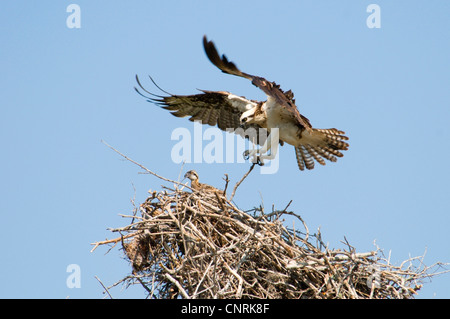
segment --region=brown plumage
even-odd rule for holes
[[[210,185],[201,183],[199,182],[199,178],[197,172],[194,170],[189,170],[184,176],[184,178],[188,178],[191,182],[191,187],[194,191],[199,192],[205,194],[209,194],[214,195],[217,201],[218,207],[220,207],[223,211],[227,212],[226,208],[225,203],[227,200],[224,191],[222,191]]]
[[[308,119],[304,116],[300,114],[295,104],[294,94],[291,90],[284,92],[277,83],[268,81],[261,77],[248,74],[239,70],[236,65],[232,62],[224,55],[220,56],[213,42],[208,40],[204,35],[203,43],[206,54],[210,61],[223,72],[251,80],[253,84],[264,92],[268,96],[268,100],[263,104],[257,106],[243,114],[246,123],[256,123],[267,129],[270,132],[273,127],[279,128],[280,139],[294,146],[299,169],[301,170],[314,168],[314,160],[325,166],[324,158],[336,163],[337,157],[341,157],[344,155],[339,151],[348,149],[348,143],[343,141],[348,140],[344,132],[334,128],[330,129],[317,129],[313,128]],[[265,114],[263,123],[260,121],[257,115],[263,111]],[[253,117],[249,119],[246,115],[247,113]]]
[[[260,145],[264,144],[268,135],[268,131],[259,124],[251,123],[241,123],[240,118],[244,112],[263,103],[253,100],[249,100],[244,97],[235,95],[229,92],[223,91],[215,91],[199,90],[204,93],[192,95],[176,95],[160,90],[170,95],[164,96],[157,95],[146,90],[140,82],[139,78],[136,75],[136,80],[140,89],[135,87],[136,92],[151,102],[171,112],[171,114],[177,117],[187,117],[191,121],[198,121],[202,124],[206,124],[211,126],[215,126],[224,131],[230,131],[244,138],[248,139],[253,143]],[[254,129],[255,135],[250,136],[245,134],[250,129]],[[144,95],[140,90],[150,95],[148,96]],[[150,76],[150,80],[158,87]]]
[[[295,103],[294,95],[291,90],[283,91],[278,84],[269,81],[261,77],[242,72],[233,62],[229,61],[225,55],[220,56],[213,42],[207,40],[205,35],[203,42],[205,52],[210,61],[223,72],[248,79],[268,96],[266,101],[255,101],[223,91],[213,91],[199,90],[203,93],[192,95],[174,95],[164,91],[169,96],[162,96],[151,93],[143,88],[136,75],[136,79],[140,89],[150,96],[145,95],[135,88],[138,93],[145,97],[148,101],[159,105],[168,110],[176,117],[189,117],[189,121],[199,121],[203,124],[215,126],[224,131],[230,131],[249,139],[254,143],[263,146],[258,150],[246,151],[247,156],[258,159],[257,163],[263,163],[262,159],[269,159],[273,158],[266,155],[273,147],[268,137],[274,129],[278,129],[280,145],[287,143],[294,146],[299,169],[313,169],[316,161],[321,165],[325,165],[325,159],[336,163],[338,157],[343,157],[342,151],[346,151],[350,145],[346,142],[348,138],[343,131],[334,128],[328,129],[319,129],[313,128],[309,120],[299,112]],[[253,129],[256,134],[248,135],[249,129]],[[154,81],[150,78],[155,85],[159,88]]]
[[[184,178],[188,178],[191,182],[191,188],[195,190],[195,191],[212,192],[212,193],[217,192],[223,192],[210,185],[201,183],[199,182],[199,178],[198,173],[194,170],[189,170],[184,176]]]
[[[308,119],[302,116],[301,115],[295,105],[294,93],[291,90],[284,92],[276,82],[271,82],[262,77],[251,75],[240,71],[233,62],[229,61],[224,54],[221,59],[213,42],[207,40],[206,36],[203,36],[203,42],[204,48],[208,58],[213,64],[225,73],[242,77],[251,80],[253,84],[269,96],[273,97],[277,103],[289,109],[293,114],[298,122],[306,129],[311,130],[311,125]]]

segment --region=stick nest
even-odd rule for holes
[[[321,234],[310,234],[306,225],[300,216],[284,209],[266,214],[259,207],[246,212],[238,208],[220,192],[187,192],[177,186],[172,189],[165,187],[163,191],[154,191],[135,211],[128,226],[110,230],[120,233],[120,237],[95,243],[94,249],[101,245],[121,243],[125,256],[132,266],[132,273],[109,288],[121,283],[142,285],[150,298],[363,298],[412,298],[421,287],[422,279],[431,277],[430,270],[441,267],[440,262],[428,268],[423,265],[422,257],[411,258],[398,266],[392,266],[379,249],[365,253],[358,253],[345,241],[345,249],[328,249],[321,239]],[[287,214],[300,229],[286,227],[283,222]]]

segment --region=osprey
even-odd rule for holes
[[[136,75],[136,80],[141,89],[154,97],[145,96],[136,87],[135,90],[150,101],[172,112],[171,114],[178,117],[190,116],[189,121],[199,121],[203,124],[215,126],[224,131],[232,131],[263,147],[244,152],[244,157],[262,165],[265,159],[273,159],[276,154],[279,144],[287,143],[294,146],[299,170],[313,169],[315,161],[325,166],[325,159],[335,162],[344,155],[340,152],[348,149],[349,144],[345,142],[348,138],[343,131],[334,128],[326,129],[319,129],[313,128],[308,119],[299,113],[291,90],[284,92],[276,82],[271,82],[262,77],[252,75],[240,71],[233,62],[229,61],[225,55],[220,56],[213,42],[203,36],[203,45],[207,56],[212,63],[224,73],[246,78],[267,95],[267,101],[255,101],[223,91],[213,91],[199,90],[203,93],[192,95],[174,95],[162,90],[170,96],[161,96],[151,93],[143,88]],[[248,133],[249,129],[253,129],[258,133],[254,135]],[[160,89],[156,84],[150,76],[153,83]],[[270,149],[272,154],[268,155]]]
[[[189,170],[184,176],[184,178],[188,178],[191,182],[191,188],[197,191],[214,192],[219,191],[218,189],[212,186],[207,184],[199,183],[199,178],[198,173],[194,170]]]

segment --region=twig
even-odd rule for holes
[[[229,179],[228,174],[224,174],[225,176],[224,181],[225,179],[225,186],[223,191],[223,195],[226,196],[227,186],[228,188]]]
[[[114,299],[111,294],[110,294],[108,289],[101,281],[97,276],[94,276],[104,289],[106,293],[107,293],[110,298],[110,299]]]
[[[252,167],[236,185],[230,200],[219,193],[187,192],[182,188],[162,186],[162,191],[152,191],[144,203],[138,206],[141,216],[121,215],[132,221],[129,225],[108,230],[121,233],[121,237],[94,243],[93,251],[100,245],[121,243],[125,256],[132,268],[131,274],[120,280],[109,288],[122,283],[128,286],[141,284],[150,298],[296,298],[372,298],[376,299],[397,298],[412,298],[422,286],[422,281],[449,271],[442,271],[443,263],[436,263],[429,268],[424,265],[423,257],[412,257],[398,266],[390,265],[390,254],[387,260],[379,248],[370,252],[357,252],[344,235],[343,249],[332,249],[324,243],[319,229],[316,234],[310,235],[307,225],[300,215],[286,210],[290,207],[291,201],[281,210],[272,209],[272,213],[264,215],[263,208],[256,207],[245,212],[231,202],[237,188],[251,171]],[[283,225],[286,214],[294,216],[303,224],[304,230],[291,229]]]
[[[233,191],[229,199],[229,201],[232,201],[233,198],[237,189],[239,186],[250,173],[253,169],[255,167],[256,163],[253,163],[250,168],[248,172],[242,177],[240,181],[238,181],[234,187]]]
[[[128,234],[124,236],[119,237],[114,239],[106,240],[94,243],[91,243],[91,245],[94,245],[90,252],[93,252],[98,246],[111,243],[115,243],[119,242],[124,239],[133,237],[139,234],[140,233],[136,232],[134,233]]]
[[[192,188],[180,182],[169,179],[159,175],[148,169],[144,166],[137,162],[133,160],[116,149],[110,145],[106,142],[102,140],[101,141],[101,142],[118,154],[123,157],[127,160],[143,169],[144,170],[148,173],[156,177],[165,181],[173,183],[177,185],[181,185],[190,188],[192,191]]]
[[[180,293],[182,294],[184,298],[189,299],[190,299],[190,297],[185,290],[176,279],[173,278],[170,274],[166,273],[165,276],[168,280],[176,285]]]

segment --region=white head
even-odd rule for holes
[[[241,115],[240,120],[240,124],[243,125],[248,123],[252,123],[253,117],[254,119],[255,112],[255,108],[253,108],[251,109],[246,111]]]
[[[240,118],[240,124],[242,125],[255,123],[253,124],[261,124],[266,121],[266,116],[264,111],[262,110],[261,105],[258,105],[248,110],[243,113],[242,114]]]
[[[184,176],[184,178],[187,178],[191,180],[191,181],[198,180],[198,177],[199,179],[197,172],[195,170],[191,170],[187,172]]]

